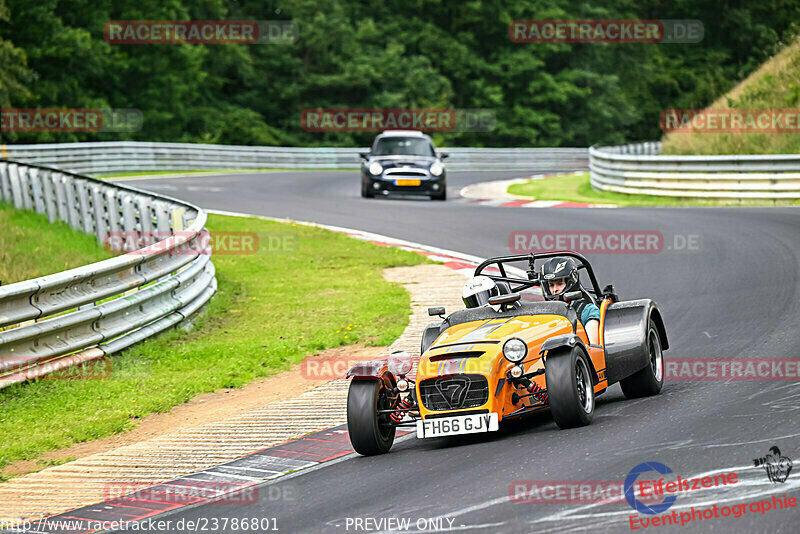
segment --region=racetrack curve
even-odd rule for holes
[[[593,425],[573,430],[559,430],[547,414],[504,426],[497,434],[428,440],[406,439],[396,443],[389,455],[368,458],[353,456],[292,475],[298,499],[283,502],[264,499],[250,506],[204,506],[177,511],[168,518],[274,518],[281,532],[357,532],[351,518],[412,518],[450,518],[453,531],[508,532],[628,531],[632,509],[626,504],[526,504],[509,502],[509,485],[518,480],[621,481],[636,464],[648,461],[661,462],[683,477],[724,470],[737,471],[741,482],[721,493],[681,495],[672,509],[685,512],[691,505],[736,504],[784,494],[800,498],[800,474],[795,471],[783,485],[769,482],[764,470],[754,468],[753,462],[775,444],[790,458],[800,457],[800,385],[797,381],[667,382],[659,397],[627,401],[616,384],[598,399]],[[516,230],[611,230],[660,231],[666,240],[664,250],[656,254],[588,254],[601,284],[613,283],[622,300],[647,297],[656,300],[663,314],[671,346],[665,354],[666,361],[697,357],[798,357],[800,331],[795,325],[800,314],[800,210],[789,208],[671,208],[549,209],[497,208],[471,204],[455,198],[459,188],[471,183],[515,177],[525,173],[462,172],[448,174],[450,200],[444,203],[412,199],[361,199],[357,171],[296,171],[125,181],[133,185],[181,198],[206,208],[288,218],[358,229],[484,257],[509,253],[509,234]],[[659,531],[796,532],[800,507],[669,527],[650,527]],[[674,235],[699,235],[700,251],[669,250]]]

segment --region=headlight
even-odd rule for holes
[[[389,371],[396,376],[404,376],[412,369],[413,363],[413,359],[409,354],[404,351],[396,351],[389,356],[387,366]]]
[[[442,165],[438,162],[434,162],[431,166],[430,169],[430,173],[434,176],[439,176],[443,173],[444,169]]]
[[[503,346],[503,354],[506,359],[513,363],[517,363],[523,360],[527,354],[528,349],[526,343],[520,339],[516,338],[508,339]]]
[[[369,172],[374,175],[379,175],[382,173],[383,169],[381,165],[377,162],[373,162],[369,167]]]

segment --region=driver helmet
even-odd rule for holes
[[[499,295],[500,293],[496,283],[490,278],[486,276],[475,276],[466,282],[462,291],[462,300],[467,308],[474,308],[487,305],[490,297]]]
[[[578,267],[576,263],[572,258],[566,257],[555,257],[542,264],[540,273],[541,287],[543,295],[546,300],[563,300],[564,294],[574,291],[579,290],[580,286],[579,281]],[[553,291],[550,286],[552,282],[558,282],[563,280],[564,286],[556,291]]]

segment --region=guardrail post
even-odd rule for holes
[[[185,208],[181,207],[171,210],[171,223],[172,231],[175,232],[182,231],[185,227]]]
[[[76,180],[72,176],[64,174],[63,177],[63,182],[68,214],[68,221],[71,227],[77,230],[82,230],[80,208],[75,185]]]
[[[45,209],[49,222],[54,223],[57,218],[56,193],[56,186],[54,180],[54,174],[50,171],[44,171],[42,174],[42,180],[41,182],[43,190]]]
[[[12,202],[13,198],[12,199],[11,187],[8,168],[9,164],[5,162],[0,162],[0,199],[10,203]]]
[[[43,172],[38,169],[33,169],[29,174],[31,182],[31,187],[34,207],[36,212],[41,214],[45,214],[45,206],[43,189],[42,184],[42,178]]]
[[[112,236],[116,236],[121,233],[123,228],[121,222],[121,212],[120,199],[115,189],[111,187],[105,189],[105,191],[108,221],[109,241],[108,245],[112,248],[110,249],[117,251],[122,250],[122,247],[116,247],[114,244],[115,240],[110,238]]]
[[[63,174],[54,172],[52,176],[55,189],[57,214],[59,220],[69,223],[70,221],[70,212],[68,208],[66,178]]]
[[[31,176],[37,169],[25,167],[18,167],[18,171],[20,180],[20,186],[22,194],[23,208],[29,210],[34,210],[34,197],[31,185],[32,183]]]
[[[168,204],[163,201],[157,200],[153,203],[156,214],[157,226],[158,234],[165,236],[170,233],[170,216]]]
[[[76,187],[80,204],[80,219],[84,233],[91,234],[94,232],[90,201],[88,188],[88,184],[83,179],[76,179]]]
[[[17,164],[10,164],[9,167],[10,182],[13,202],[14,206],[20,209],[24,209],[19,173]]]
[[[102,191],[99,185],[92,186],[92,203],[94,210],[94,226],[97,239],[100,244],[104,244],[108,237],[107,226],[108,228],[107,220],[105,214],[105,203]]]
[[[135,250],[139,247],[139,241],[133,196],[130,194],[125,194],[122,199],[123,224],[125,235],[123,250],[129,252]]]
[[[152,242],[153,223],[152,208],[149,199],[143,196],[136,196],[136,204],[138,208],[141,230],[147,238],[148,242]]]

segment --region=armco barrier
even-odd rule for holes
[[[184,201],[55,169],[0,159],[0,199],[22,209],[34,210],[47,216],[50,221],[63,220],[74,228],[95,235],[101,243],[114,233],[136,236],[168,235],[166,239],[152,244],[97,263],[21,282],[0,286],[0,388],[60,369],[114,353],[178,323],[201,307],[216,291],[215,271],[210,259],[210,250],[203,251],[207,213]]]
[[[2,150],[10,159],[59,168],[74,172],[95,174],[127,171],[158,170],[229,169],[266,168],[314,168],[357,169],[361,162],[359,154],[369,149],[352,147],[344,148],[244,146],[233,146],[205,144],[138,142],[98,142],[94,143],[76,143],[21,145],[5,145]],[[584,148],[444,148],[451,156],[446,162],[448,170],[506,170],[526,172],[551,171],[555,172],[585,170],[588,164],[588,150]]]
[[[660,155],[661,143],[655,142],[611,147],[592,147],[589,151],[589,164],[592,186],[596,189],[630,194],[742,200],[755,199],[782,200],[800,198],[800,154],[778,155],[722,155],[682,156]]]

